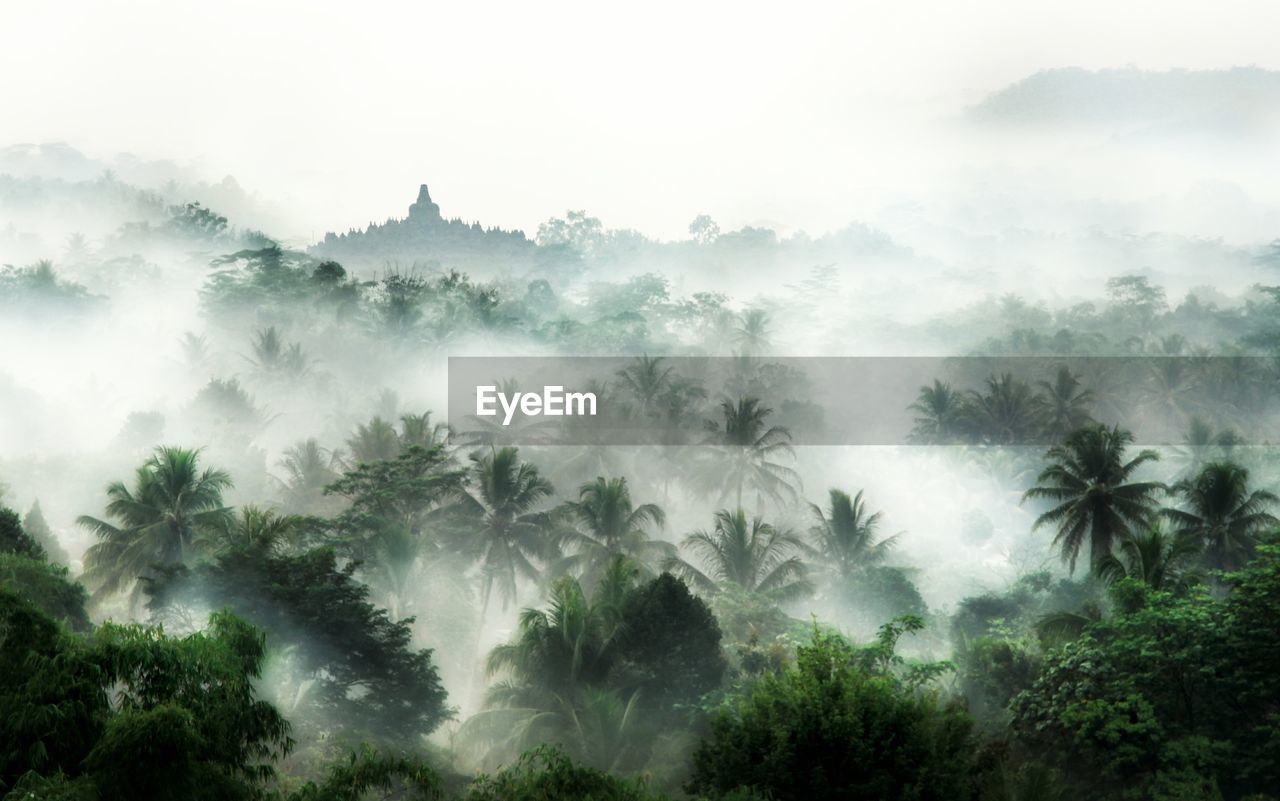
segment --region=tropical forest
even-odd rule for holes
[[[368,213],[318,190],[285,191],[246,149],[244,174],[222,178],[173,139],[154,156],[51,139],[0,147],[0,791],[2,801],[658,801],[1278,801],[1280,776],[1280,200],[1262,165],[1275,160],[1280,74],[1261,68],[1151,70],[1041,68],[937,104],[926,118],[889,103],[906,138],[884,135],[864,173],[835,160],[822,167],[858,191],[829,196],[799,143],[785,169],[844,220],[809,215],[793,191],[751,206],[782,173],[766,166],[725,195],[700,191],[715,159],[687,163],[687,185],[633,177],[624,189],[528,154],[481,163],[458,138],[423,162],[407,158],[392,115],[345,172],[309,155],[336,197],[348,180]],[[542,390],[589,356],[590,411],[553,422],[477,415],[457,364],[468,361],[496,394]],[[220,131],[238,130],[284,163],[343,128],[362,106],[301,105],[288,118],[218,110]],[[441,90],[442,103],[486,107],[484,71]],[[760,141],[781,147],[790,123],[770,123]],[[667,147],[658,132],[619,161]],[[357,177],[388,159],[386,185]],[[831,146],[822,127],[805,130],[819,153]],[[513,104],[531,127],[547,110]],[[563,170],[563,187],[535,178]]]

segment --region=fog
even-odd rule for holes
[[[990,93],[1041,70],[1069,66],[1158,70],[1277,66],[1271,40],[1278,12],[1267,3],[1229,3],[1209,19],[1195,2],[1115,7],[1102,3],[1010,7],[998,1],[960,7],[940,2],[874,11],[807,3],[783,13],[762,4],[658,4],[639,14],[571,2],[536,9],[513,3],[479,9],[374,3],[357,10],[329,3],[235,3],[218,9],[159,2],[80,6],[72,13],[41,7],[7,8],[0,36],[0,65],[11,78],[0,85],[0,142],[64,141],[108,161],[119,153],[197,165],[217,180],[229,173],[288,209],[290,226],[275,235],[304,239],[399,214],[407,188],[426,179],[461,217],[530,231],[552,214],[585,205],[608,224],[666,238],[682,235],[689,219],[703,211],[734,227],[765,222],[786,230],[824,231],[925,197],[1005,161],[1019,167],[1027,184],[1070,155],[1094,164],[1092,171],[1067,164],[1058,177],[1084,194],[1115,200],[1186,196],[1198,179],[1227,178],[1267,202],[1276,200],[1274,186],[1238,148],[1204,147],[1199,154],[1234,163],[1226,173],[1164,150],[1097,160],[1093,138],[1055,148],[1037,140],[972,141],[948,128],[958,115]]]
[[[1275,490],[1280,473],[1265,446],[1272,421],[1280,222],[1280,73],[1273,41],[1280,8],[1237,2],[1208,20],[1195,3],[1115,10],[1113,4],[1048,8],[991,3],[864,9],[649,5],[641,15],[576,4],[500,8],[143,3],[5,9],[0,27],[0,345],[0,504],[24,513],[37,501],[75,577],[101,534],[78,517],[109,518],[107,485],[133,478],[158,445],[199,449],[199,464],[230,473],[221,503],[307,517],[289,548],[331,547],[392,621],[412,617],[412,647],[431,649],[456,717],[430,735],[465,770],[511,758],[484,735],[485,654],[519,634],[522,607],[544,607],[556,575],[599,576],[547,557],[537,578],[520,574],[510,597],[465,542],[486,500],[475,477],[383,528],[343,514],[361,509],[357,490],[323,488],[435,442],[403,416],[453,423],[445,361],[452,356],[724,357],[714,369],[750,371],[742,384],[768,408],[767,423],[812,442],[860,409],[829,401],[771,360],[817,356],[974,357],[955,386],[980,407],[986,356],[1044,356],[1025,388],[1047,393],[1060,357],[1128,357],[1252,359],[1248,391],[1203,377],[1176,387],[1142,367],[1109,379],[1083,371],[1091,421],[1124,422],[1164,455],[1139,474],[1169,484],[1190,474],[1202,447],[1224,448],[1252,470],[1251,486]],[[884,537],[900,534],[888,559],[925,605],[913,611],[847,600],[835,582],[775,603],[792,628],[814,617],[865,641],[895,612],[921,611],[931,627],[906,650],[939,659],[957,647],[949,621],[968,597],[1003,592],[1037,570],[1072,578],[1031,490],[1051,440],[1045,420],[1031,434],[970,426],[932,436],[926,422],[898,443],[797,445],[767,457],[785,466],[785,493],[761,478],[725,480],[734,467],[699,467],[702,450],[733,447],[718,395],[683,395],[669,418],[627,391],[618,370],[612,413],[654,432],[653,444],[550,445],[509,432],[447,441],[451,469],[512,443],[553,487],[532,509],[559,509],[597,476],[626,476],[633,501],[663,507],[648,535],[673,549],[732,505],[806,537],[832,488],[862,494]],[[279,624],[298,648],[274,653],[262,685],[313,746],[345,723],[332,708],[309,707],[306,655],[330,648],[302,625]],[[164,622],[171,631],[192,630],[221,602],[225,575],[198,572],[165,603],[143,604],[141,590],[95,595],[91,618]],[[786,627],[742,626],[703,589],[733,647],[749,650]],[[663,431],[709,429],[715,446],[661,449]],[[310,439],[321,451],[307,477],[286,460]],[[191,546],[187,567],[212,564],[219,552]],[[1197,422],[1238,437],[1195,440]],[[378,420],[390,446],[374,448]]]

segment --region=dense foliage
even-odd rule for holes
[[[1280,788],[1280,530],[1277,460],[1260,442],[1280,407],[1275,356],[1280,289],[1262,286],[1236,298],[1197,289],[1175,304],[1144,275],[1108,280],[1105,301],[1056,308],[996,297],[893,334],[935,337],[979,358],[945,360],[895,408],[911,438],[978,485],[971,508],[929,534],[1008,568],[1005,584],[971,584],[943,605],[932,591],[946,570],[924,569],[913,531],[896,531],[901,503],[836,463],[801,465],[800,445],[850,422],[811,375],[778,358],[788,329],[829,309],[835,272],[827,267],[752,303],[686,287],[646,268],[653,257],[760,268],[854,251],[914,266],[922,259],[862,226],[811,239],[695,219],[688,240],[660,243],[573,211],[525,235],[444,218],[424,187],[408,215],[294,250],[197,203],[143,200],[151,219],[120,228],[98,251],[72,240],[66,275],[47,262],[0,271],[0,304],[6,314],[51,309],[83,324],[114,301],[94,293],[160,279],[146,260],[123,255],[136,243],[200,253],[198,312],[165,365],[181,403],[129,412],[106,458],[53,464],[50,473],[92,477],[93,504],[31,504],[25,517],[0,506],[0,799],[365,799],[842,799],[1264,801]],[[580,429],[454,430],[429,413],[423,373],[447,354],[505,347],[544,354],[603,353],[626,358],[592,384],[609,403]],[[636,433],[633,447],[565,445],[595,424]],[[928,507],[943,489],[912,484],[905,502]],[[655,354],[732,356],[701,369]],[[1033,552],[1015,565],[1009,533],[1016,526]]]

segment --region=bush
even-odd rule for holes
[[[516,764],[491,776],[480,775],[463,797],[463,801],[646,801],[656,798],[646,792],[644,782],[638,779],[623,779],[595,769],[577,765],[554,746],[541,746],[522,755]]]
[[[936,695],[895,677],[893,670],[901,661],[883,652],[903,629],[887,627],[879,645],[859,650],[837,635],[815,632],[809,645],[798,648],[796,665],[779,676],[768,676],[756,683],[735,709],[723,709],[711,722],[711,733],[695,753],[690,792],[718,795],[746,788],[776,800],[861,799],[931,801],[962,801],[970,797],[973,768],[972,722],[963,710],[939,705]]]

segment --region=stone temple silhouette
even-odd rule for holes
[[[408,221],[416,223],[437,223],[442,221],[439,205],[432,201],[427,184],[421,184],[417,199],[409,208]]]
[[[331,232],[309,249],[311,255],[340,262],[349,269],[382,270],[420,267],[424,269],[451,269],[488,271],[498,267],[507,270],[527,269],[534,265],[536,247],[521,231],[482,226],[479,222],[467,222],[458,218],[443,218],[440,207],[431,197],[428,184],[420,184],[416,200],[408,208],[407,217],[370,223],[363,229],[353,228],[344,233]]]

